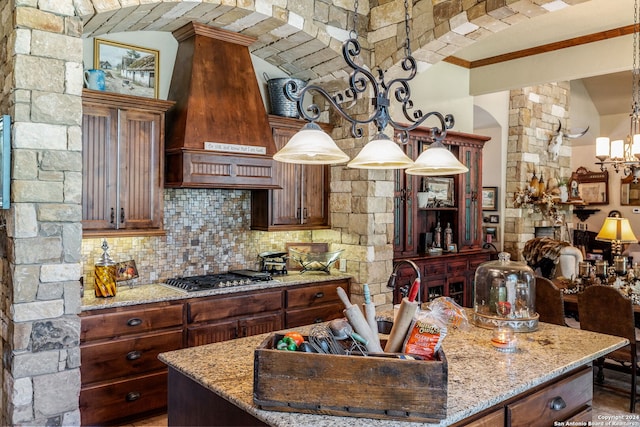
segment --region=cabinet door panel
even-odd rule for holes
[[[282,329],[283,325],[282,315],[281,312],[271,313],[253,316],[250,318],[239,320],[239,336],[244,337],[256,335],[271,332]]]
[[[111,108],[89,104],[83,106],[82,136],[83,150],[83,165],[84,177],[82,187],[83,228],[94,229],[111,229],[116,227],[115,216],[117,197],[117,191],[116,184],[117,178],[115,165],[117,164],[117,110]]]
[[[159,155],[161,151],[159,134],[161,123],[160,114],[139,111],[125,110],[120,110],[120,184],[119,188],[120,204],[118,214],[119,228],[160,228],[162,224],[162,214],[155,200],[161,196],[162,191],[161,160]]]
[[[188,327],[187,332],[187,343],[188,347],[196,346],[229,340],[238,338],[238,320],[230,320],[232,321],[217,322],[209,324]]]
[[[328,172],[326,166],[314,165],[303,165],[303,190],[302,223],[309,225],[322,225],[327,223],[328,213],[328,193],[326,190],[328,187]]]

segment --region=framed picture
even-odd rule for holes
[[[120,262],[116,264],[116,281],[122,281],[131,280],[139,277],[135,261],[133,260],[127,260],[129,261]]]
[[[489,211],[494,211],[498,210],[498,201],[497,203],[498,187],[482,187],[482,209]]]
[[[11,119],[9,115],[2,115],[0,118],[0,209],[9,209],[10,205],[10,179],[11,157]]]
[[[454,206],[454,182],[453,178],[433,177],[428,176],[423,178],[421,192],[417,192],[418,202],[418,207],[421,208],[446,207]]]
[[[109,92],[154,98],[158,98],[159,66],[159,51],[142,47],[125,44],[96,38],[94,42],[94,68],[104,71],[105,77],[105,90]]]

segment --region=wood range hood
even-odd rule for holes
[[[165,187],[256,189],[280,188],[275,182],[272,156],[276,152],[271,129],[263,103],[248,47],[255,39],[247,36],[192,22],[172,32],[179,44],[168,98],[176,102],[175,106],[167,115],[166,162]]]

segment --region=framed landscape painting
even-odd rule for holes
[[[142,47],[115,42],[96,38],[94,42],[94,68],[105,72],[105,91],[152,98],[158,98],[159,66],[159,51]]]

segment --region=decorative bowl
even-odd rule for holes
[[[339,258],[341,254],[345,250],[341,249],[336,251],[313,253],[314,252],[306,253],[300,252],[293,249],[289,249],[290,257],[302,267],[301,273],[308,271],[323,271],[328,274],[330,273],[329,269]]]

